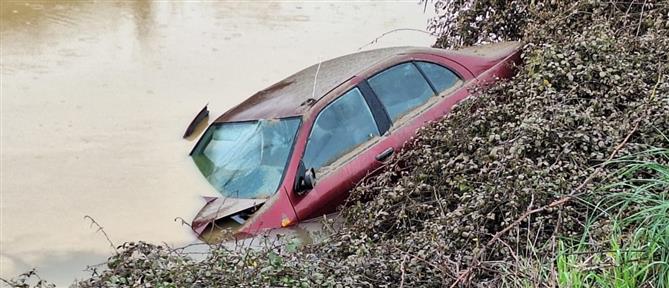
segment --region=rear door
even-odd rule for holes
[[[369,87],[372,94],[382,105],[392,123],[387,135],[379,144],[388,147],[392,147],[396,150],[400,150],[409,139],[415,135],[417,129],[425,126],[427,122],[437,120],[450,111],[453,105],[469,94],[464,85],[464,81],[460,75],[443,65],[429,61],[419,60],[414,60],[400,63],[382,70],[368,77],[366,81],[361,84]]]

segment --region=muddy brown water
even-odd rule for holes
[[[173,220],[179,216],[189,222],[202,205],[201,195],[217,195],[186,156],[194,141],[180,139],[186,126],[204,104],[209,103],[212,119],[256,92],[313,63],[355,51],[389,30],[400,28],[424,29],[431,14],[413,0],[402,2],[319,2],[311,1],[269,2],[217,1],[176,3],[167,1],[47,1],[43,2],[2,0],[0,4],[0,41],[1,174],[0,277],[10,277],[35,266],[44,278],[62,285],[86,274],[81,271],[88,265],[102,262],[112,251],[106,241],[83,217],[88,214],[101,224],[115,243],[136,240],[183,245],[196,242],[188,228]],[[431,36],[413,32],[397,32],[387,36],[364,49],[401,45],[430,45],[434,40]]]

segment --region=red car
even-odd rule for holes
[[[292,225],[298,222],[333,212],[345,201],[351,188],[365,176],[378,168],[397,151],[423,126],[444,116],[457,103],[469,95],[468,88],[513,76],[515,64],[520,61],[521,44],[517,42],[507,42],[452,51],[439,49],[407,47],[379,49],[351,54],[311,66],[259,92],[222,115],[209,126],[190,154],[196,165],[209,182],[220,192],[221,197],[210,198],[192,222],[192,228],[200,237],[204,232],[219,226],[232,228],[235,235],[254,235],[264,230]]]

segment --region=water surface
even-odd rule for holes
[[[89,215],[101,224],[116,244],[134,240],[181,245],[195,241],[191,232],[173,219],[180,217],[190,221],[202,204],[201,195],[216,195],[187,156],[194,142],[180,139],[187,124],[203,105],[208,103],[214,117],[258,91],[313,63],[356,51],[383,33],[396,28],[424,29],[429,16],[417,2],[317,2],[313,1],[269,2],[216,1],[175,3],[168,1],[44,1],[1,1],[0,6],[0,33],[1,185],[0,276],[9,277],[35,266],[44,278],[63,285],[83,275],[81,271],[86,265],[102,262],[111,252],[109,245],[84,216]],[[397,32],[364,49],[400,45],[431,45],[433,37],[415,32]]]

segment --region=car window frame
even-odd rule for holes
[[[361,86],[365,86],[369,88],[370,97],[375,98],[385,113],[386,118],[391,121],[390,126],[387,132],[392,132],[404,126],[413,119],[439,102],[440,100],[464,86],[465,82],[463,77],[456,69],[450,68],[440,63],[423,59],[410,58],[406,60],[398,62],[383,68],[365,77],[358,85]],[[434,93],[426,102],[412,109],[397,119],[393,122],[378,96],[369,85],[368,80],[385,71],[392,68],[407,63],[411,63],[419,72],[419,73],[428,84]],[[449,70],[458,77],[457,85],[454,85],[443,91],[437,92],[434,85],[421,68],[415,62],[423,62],[437,65]]]
[[[418,71],[418,73],[428,85],[432,91],[433,95],[430,96],[426,102],[421,104],[417,106],[405,113],[397,119],[397,122],[405,116],[409,114],[423,106],[430,101],[433,97],[438,96],[438,94],[435,89],[431,82],[427,78],[422,70],[414,63],[415,59],[407,59],[409,60],[402,61],[386,67],[366,77],[363,82],[366,86],[370,88],[369,91],[379,102],[383,108],[388,118],[391,122],[391,128],[394,124],[386,108],[382,103],[378,95],[371,87],[369,83],[370,79],[375,77],[382,73],[401,65],[410,64]]]
[[[435,96],[439,96],[443,93],[447,91],[454,90],[454,88],[462,86],[464,83],[464,79],[462,75],[454,69],[448,67],[444,65],[430,61],[425,60],[413,59],[411,61],[418,70],[419,70],[422,75],[428,82],[430,86],[435,92]],[[418,62],[422,62],[431,64],[436,65],[448,70],[455,75],[459,80],[455,83],[461,86],[452,86],[440,92],[437,91],[434,84],[430,79],[422,68],[418,64]]]
[[[348,163],[348,162],[366,151],[380,140],[392,125],[382,105],[378,99],[374,99],[375,96],[364,92],[359,83],[345,90],[335,97],[328,101],[328,103],[319,109],[315,114],[314,119],[311,124],[305,140],[301,155],[299,159],[303,161],[316,123],[324,111],[345,95],[354,89],[358,89],[363,99],[369,110],[379,134],[360,144],[351,150],[343,154],[333,162],[315,170],[319,178],[326,176]],[[314,167],[304,167],[308,169]]]

